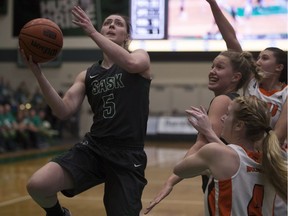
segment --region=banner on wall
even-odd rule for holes
[[[159,117],[157,127],[157,133],[162,134],[183,134],[187,135],[196,134],[198,133],[196,129],[188,122],[187,117],[170,117],[166,116],[168,117]]]
[[[101,8],[100,0],[28,0],[15,0],[14,3],[13,15],[14,19],[13,28],[13,36],[18,36],[21,29],[27,22],[33,19],[40,18],[47,18],[53,21],[59,25],[62,31],[64,36],[81,36],[85,35],[84,31],[77,26],[72,23],[73,15],[71,14],[71,10],[74,5],[78,5],[87,13],[95,27],[98,29],[100,29],[102,21]]]

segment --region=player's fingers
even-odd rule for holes
[[[80,10],[76,7],[74,7],[71,12],[72,12],[73,16],[78,20],[80,21],[84,19],[85,18],[81,12],[82,11],[78,11]]]
[[[188,115],[189,113],[190,117],[188,118],[193,117],[197,119],[198,117],[198,113],[194,111],[190,110],[185,110]]]
[[[207,112],[205,108],[206,107],[200,106],[201,111],[206,114]]]
[[[26,60],[27,59],[23,49],[21,49],[20,47],[18,48],[23,59]]]
[[[85,14],[85,10],[84,12],[80,6],[76,6],[74,7],[75,9],[75,13],[76,11],[80,18],[81,17],[83,19],[87,19],[88,17],[86,13]]]
[[[74,17],[73,21],[80,22],[81,22],[81,18],[82,19],[76,12],[72,10],[72,14]]]
[[[144,214],[148,214],[153,208],[156,204],[155,202],[150,202],[150,205],[144,210]]]

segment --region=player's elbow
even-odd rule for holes
[[[68,114],[70,113],[64,110],[59,110],[61,111],[53,111],[53,115],[60,120],[65,120],[69,119],[69,118],[71,115],[72,114]]]
[[[149,68],[149,64],[144,63],[146,62],[132,61],[128,61],[126,64],[126,68],[129,73],[141,73],[148,70]]]
[[[126,59],[125,65],[128,72],[133,73],[141,73],[145,71],[149,70],[150,64],[150,59],[148,54],[147,53],[140,50],[136,51],[135,54],[131,55],[130,56],[130,57]]]
[[[185,178],[185,174],[184,173],[186,172],[184,172],[180,163],[178,163],[173,169],[173,173],[181,178]]]

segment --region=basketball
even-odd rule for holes
[[[60,28],[57,24],[50,20],[45,18],[38,18],[30,21],[23,26],[18,37],[19,43],[20,48],[24,50],[26,56],[29,57],[30,54],[34,62],[39,63],[43,63],[48,62],[56,58],[61,50],[63,45],[63,36],[62,32]]]

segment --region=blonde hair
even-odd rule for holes
[[[280,146],[279,141],[274,131],[270,127],[270,113],[268,109],[267,103],[259,99],[254,96],[247,97],[239,97],[234,100],[239,106],[234,112],[235,120],[243,121],[246,127],[246,137],[255,143],[262,140],[262,146],[261,144],[262,154],[262,165],[265,175],[272,185],[274,186],[277,193],[283,200],[287,201],[287,161],[284,156]]]
[[[227,50],[220,53],[220,55],[222,55],[228,58],[229,59],[234,72],[240,72],[242,77],[239,81],[237,85],[236,90],[243,88],[245,93],[245,91],[249,80],[252,75],[258,80],[262,79],[261,78],[261,70],[257,65],[253,57],[252,53],[246,51],[240,52],[235,51],[231,50]]]

